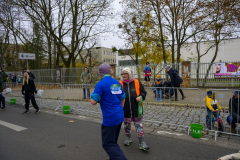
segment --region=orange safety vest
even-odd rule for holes
[[[135,87],[136,93],[138,97],[140,94],[140,85],[138,80],[136,79],[134,79]],[[123,88],[123,81],[119,80],[121,81],[119,81]],[[129,94],[130,94],[130,93],[129,92]]]

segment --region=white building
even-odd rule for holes
[[[240,38],[233,38],[231,39],[223,40],[220,44],[217,56],[215,60],[215,62],[221,62],[219,61],[226,62],[231,62],[236,61],[240,62]],[[182,59],[187,61],[190,58],[196,59],[197,56],[196,43],[188,43],[181,48],[181,57]],[[116,62],[117,66],[125,66],[134,65],[134,63],[130,56],[125,55],[123,56],[118,53],[116,57]],[[200,53],[201,55],[205,53],[208,48],[215,42],[212,41],[206,41],[199,43]],[[201,62],[211,62],[212,59],[215,53],[215,47],[209,50],[209,51],[206,55],[201,58]],[[176,45],[175,48],[177,47]]]
[[[97,61],[106,63],[111,64],[116,64],[116,54],[117,54],[116,52],[112,52],[112,49],[110,48],[100,47],[96,47],[89,50],[89,51],[86,49],[85,48],[82,52],[83,57],[85,54],[86,56],[88,52],[91,52],[91,56],[96,59],[97,59]]]

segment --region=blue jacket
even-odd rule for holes
[[[162,79],[157,80],[157,78],[154,84],[154,87],[162,87],[164,82],[163,81]]]
[[[103,123],[101,123],[105,126],[113,126],[118,125],[122,122],[124,121],[124,110],[122,106],[121,101],[126,97],[121,85],[118,81],[114,79],[109,75],[105,75],[102,79],[102,80],[97,83],[94,91],[91,96],[92,99],[100,103],[101,111],[102,109]]]
[[[182,84],[183,80],[182,79],[178,74],[178,73],[175,69],[171,68],[168,73],[171,79],[171,84],[172,86],[177,85],[178,85]]]

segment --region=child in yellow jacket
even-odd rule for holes
[[[213,114],[216,119],[218,116],[218,112],[213,112],[216,111],[218,108],[218,110],[222,110],[220,106],[216,100],[215,97],[215,93],[213,91],[209,91],[208,89],[207,94],[206,100],[205,98],[204,100],[206,103],[207,113],[209,118],[208,119],[208,123],[207,125],[208,129],[212,129],[211,128],[212,121],[213,117],[212,118]]]

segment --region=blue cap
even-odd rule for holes
[[[234,91],[233,94],[236,95],[240,95],[240,89],[238,89]]]

